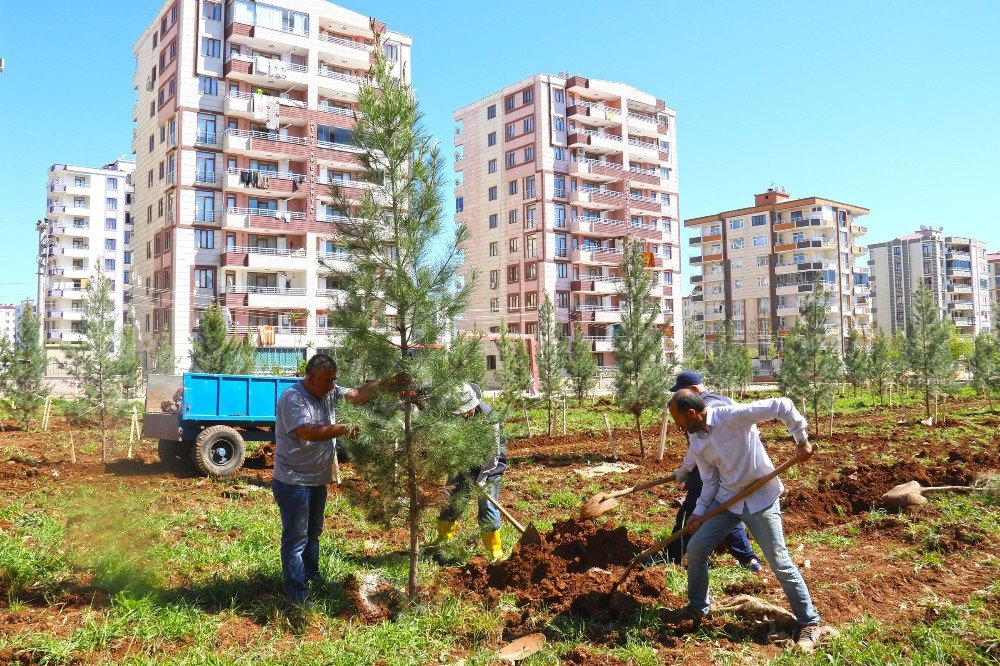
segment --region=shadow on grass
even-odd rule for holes
[[[110,474],[121,477],[135,477],[164,476],[174,478],[192,478],[199,476],[193,465],[172,464],[168,465],[160,461],[150,462],[140,459],[120,459],[105,464],[104,471]]]

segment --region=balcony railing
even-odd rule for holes
[[[570,133],[577,133],[609,140],[621,142],[623,140],[621,136],[599,131],[582,128],[578,128]]]
[[[319,71],[319,76],[343,81],[360,85],[366,80],[363,78],[351,75],[341,73],[326,69],[321,68]]]
[[[226,247],[226,253],[251,254],[282,257],[295,257],[302,258],[306,257],[304,248],[295,249],[289,248],[279,248],[248,246],[240,246],[234,245]]]
[[[223,293],[244,294],[275,295],[284,296],[305,296],[307,292],[306,288],[286,287],[279,287],[248,285],[226,285]]]
[[[212,184],[216,183],[218,179],[217,174],[214,170],[209,171],[205,170],[197,170],[195,174],[195,183],[203,183]]]
[[[343,251],[338,251],[330,252],[322,251],[318,253],[318,258],[340,261],[349,261],[351,256],[349,252]]]
[[[216,145],[218,142],[218,137],[215,132],[203,131],[199,131],[196,135],[196,143],[208,145]]]
[[[350,40],[334,35],[330,33],[320,32],[319,37],[320,41],[336,44],[350,48],[354,48],[362,51],[371,52],[373,47],[371,45]]]
[[[650,150],[658,150],[658,145],[654,142],[646,142],[639,139],[629,138],[628,142],[630,145]]]
[[[278,219],[301,220],[305,220],[307,215],[303,212],[291,211],[282,211],[269,209],[251,208],[231,206],[226,209],[227,213],[239,215],[247,215],[265,217],[270,217]]]
[[[226,133],[232,136],[237,136],[245,138],[270,140],[298,145],[306,145],[307,141],[305,137],[298,137],[285,135],[281,135],[277,133],[246,130],[234,128],[227,128]]]
[[[271,179],[276,179],[303,182],[307,179],[306,175],[297,173],[254,169],[246,169],[235,167],[230,167],[225,172],[231,175],[237,175],[246,172],[246,173],[264,175]]]
[[[276,334],[304,334],[308,331],[306,326],[294,326],[272,325],[265,324],[260,325],[230,324],[227,328],[229,334],[248,334],[257,332],[263,326],[271,326]]]

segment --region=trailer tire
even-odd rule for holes
[[[243,466],[245,459],[245,443],[240,433],[231,427],[222,425],[217,425],[202,430],[191,450],[191,459],[199,471],[207,476],[215,478],[229,476],[237,473]]]
[[[166,469],[170,471],[180,471],[185,469],[189,469],[190,460],[189,453],[190,442],[179,441],[164,439],[159,439],[157,451],[159,460]]]

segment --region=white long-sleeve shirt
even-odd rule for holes
[[[713,500],[723,503],[775,469],[762,444],[755,424],[775,419],[783,421],[797,443],[807,441],[807,423],[789,398],[776,398],[720,407],[706,406],[706,430],[691,434],[689,441],[689,452],[694,457],[703,481],[703,489],[694,511],[694,515],[704,515]],[[774,478],[743,500],[741,504],[729,508],[731,512],[741,514],[745,508],[754,514],[772,505],[782,493],[784,488],[779,478]]]

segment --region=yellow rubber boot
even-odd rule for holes
[[[503,556],[502,545],[499,531],[492,531],[488,532],[483,532],[481,536],[483,544],[488,556],[492,560],[500,560]]]
[[[438,535],[436,543],[441,543],[452,540],[456,536],[457,530],[457,523],[439,520],[438,519],[437,524]]]

